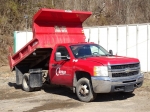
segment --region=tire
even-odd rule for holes
[[[22,86],[23,90],[29,92],[33,91],[33,87],[32,89],[29,85],[29,74],[27,73],[26,72],[23,76],[22,82]]]
[[[76,94],[79,100],[84,102],[88,102],[93,101],[96,97],[97,94],[93,92],[93,91],[90,81],[86,78],[82,78],[78,80],[76,87]]]
[[[129,92],[124,92],[124,94],[129,94],[127,95],[132,94],[134,93],[134,92],[134,90]]]
[[[34,88],[35,89],[31,91],[40,91],[41,89],[41,87],[38,87]]]
[[[134,94],[134,89],[133,91],[127,92],[120,92],[120,94],[125,95],[130,95]]]

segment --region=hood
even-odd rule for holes
[[[126,64],[133,63],[137,63],[140,61],[138,59],[134,58],[125,57],[119,56],[101,56],[99,57],[89,57],[81,60],[83,60],[93,62],[101,63],[103,65],[108,65],[108,64],[112,65],[117,64],[115,65],[120,64]]]

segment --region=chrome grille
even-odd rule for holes
[[[129,64],[117,65],[110,65],[110,72],[113,78],[114,77],[126,77],[131,76],[138,75],[140,71],[140,64],[138,63],[133,63]]]
[[[122,73],[112,73],[112,77],[124,77],[136,75],[140,72],[138,71],[131,71],[133,72],[125,73],[126,72]]]
[[[136,64],[131,64],[119,65],[111,65],[111,69],[113,70],[114,69],[121,69],[132,68],[139,67],[139,63],[134,63]]]

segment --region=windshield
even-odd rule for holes
[[[74,45],[70,46],[73,53],[75,57],[76,58],[89,57],[93,56],[91,57],[96,56],[109,56],[110,55],[108,51],[107,51],[102,47],[100,45],[94,44],[87,44],[89,45],[85,44],[82,44],[78,45]]]

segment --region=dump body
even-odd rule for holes
[[[41,9],[34,15],[33,20],[33,39],[28,43],[25,46],[12,56],[10,53],[9,58],[9,62],[11,70],[14,70],[14,67],[17,66],[28,66],[29,68],[33,68],[41,62],[47,58],[50,57],[51,52],[54,46],[59,43],[70,43],[85,42],[85,36],[83,32],[82,24],[91,14],[91,12],[86,12],[62,10],[46,9]]]

